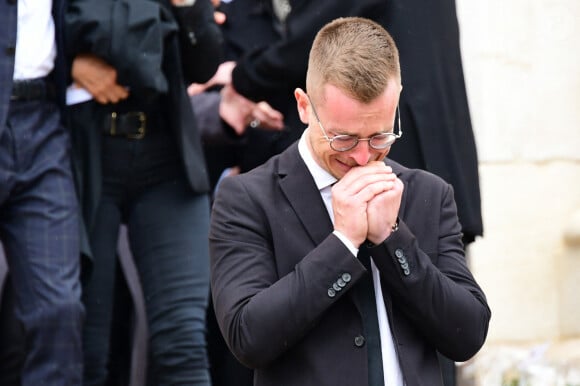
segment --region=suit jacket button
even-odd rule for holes
[[[364,346],[365,342],[365,338],[361,335],[355,336],[354,343],[356,347],[360,347]]]
[[[343,280],[347,283],[351,281],[351,275],[348,273],[344,273],[341,275],[342,279]]]
[[[396,249],[395,251],[395,255],[397,258],[401,258],[404,257],[404,254],[402,249]]]
[[[338,292],[342,290],[342,286],[341,288],[337,283],[333,283],[333,289]]]
[[[329,288],[327,292],[328,297],[332,298],[336,296],[336,292],[333,288]]]
[[[409,276],[410,274],[410,270],[408,268],[404,268],[404,271],[403,272],[405,276]]]
[[[401,264],[401,266],[403,269],[404,270],[408,270],[409,265],[407,264],[409,263],[405,262]]]
[[[345,287],[347,283],[341,278],[339,278],[336,283],[341,287]]]

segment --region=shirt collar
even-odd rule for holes
[[[314,180],[319,191],[335,183],[337,179],[320,166],[315,160],[307,143],[306,144],[307,138],[306,138],[308,130],[307,128],[303,133],[300,139],[299,138],[298,148],[300,156],[301,156]]]

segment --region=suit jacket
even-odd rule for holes
[[[316,33],[326,23],[338,17],[360,16],[375,20],[391,33],[399,49],[402,74],[403,90],[400,101],[401,120],[404,134],[391,151],[390,158],[410,167],[427,170],[438,175],[453,185],[461,224],[467,242],[473,241],[476,236],[483,234],[477,155],[464,82],[455,0],[439,0],[427,2],[416,0],[347,0],[343,1],[327,0],[314,1],[304,0],[290,0],[292,10],[286,21],[283,37],[277,42],[240,60],[232,75],[232,82],[237,91],[251,99],[272,101],[282,93],[292,98],[294,87],[304,87],[309,49]],[[287,123],[294,133],[280,138],[281,143],[270,147],[275,150],[288,145],[301,134],[303,127],[297,116],[295,104],[285,111]]]
[[[333,228],[319,192],[296,146],[292,147],[249,173],[224,179],[217,192],[210,230],[211,286],[217,320],[228,346],[242,363],[255,369],[255,385],[367,385],[367,350],[354,344],[356,337],[364,336],[359,305],[351,290],[363,276],[369,274],[361,264],[332,232]],[[464,361],[474,355],[484,343],[491,314],[484,295],[465,263],[452,187],[441,179],[425,171],[408,169],[390,160],[386,160],[403,182],[405,187],[399,214],[399,230],[370,251],[380,272],[388,317],[405,382],[409,386],[442,384],[436,350],[453,360]],[[331,298],[327,290],[346,273],[351,279],[344,289]],[[407,275],[401,261],[408,263]]]
[[[10,98],[12,89],[15,59],[16,36],[17,30],[17,0],[13,1],[0,2],[0,47],[2,47],[2,57],[0,60],[0,133],[3,131],[10,105]],[[66,86],[66,77],[68,72],[65,64],[63,30],[63,21],[65,4],[65,0],[52,0],[52,14],[55,26],[55,38],[57,46],[57,55],[52,75],[57,87],[59,101],[64,107],[64,93]]]

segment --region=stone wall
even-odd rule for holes
[[[461,366],[465,385],[506,385],[518,378],[522,384],[543,386],[556,385],[580,385],[580,255],[580,42],[580,2],[576,0],[525,0],[474,2],[470,0],[457,0],[467,87],[479,154],[485,235],[474,243],[470,253],[470,263],[476,277],[486,292],[493,313],[487,343],[475,359]]]

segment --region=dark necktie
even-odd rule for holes
[[[366,342],[368,355],[369,381],[368,386],[384,386],[383,366],[382,359],[380,335],[376,307],[376,303],[370,260],[370,256],[366,247],[362,244],[357,257],[369,272],[356,284],[356,295],[359,301],[363,318],[363,326]]]

